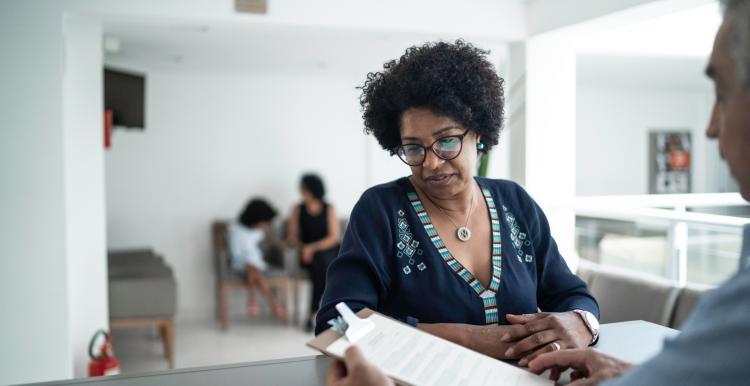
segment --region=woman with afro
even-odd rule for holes
[[[452,43],[440,42],[411,47],[399,59],[387,62],[382,71],[368,74],[360,100],[366,133],[373,135],[385,151],[397,156],[408,168],[408,176],[367,189],[354,207],[338,256],[328,269],[326,286],[316,324],[316,333],[324,331],[329,320],[338,316],[334,306],[343,300],[354,312],[366,307],[403,321],[418,328],[496,358],[518,360],[522,366],[538,354],[548,351],[588,346],[597,339],[599,307],[583,281],[570,272],[553,239],[544,213],[524,189],[512,181],[475,177],[479,155],[497,145],[503,121],[504,99],[503,82],[486,56],[487,52],[461,40]]]

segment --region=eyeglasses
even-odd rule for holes
[[[468,129],[461,135],[448,136],[440,138],[427,147],[417,144],[408,144],[400,145],[395,148],[395,152],[403,162],[410,166],[421,166],[426,159],[427,149],[429,149],[439,158],[445,160],[451,160],[455,158],[461,153],[463,140],[470,130]]]

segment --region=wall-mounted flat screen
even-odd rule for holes
[[[104,70],[104,94],[105,110],[113,110],[113,124],[114,128],[121,127],[139,129],[145,129],[145,85],[146,81],[144,76],[106,68]]]

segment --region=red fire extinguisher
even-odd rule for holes
[[[104,330],[100,330],[95,333],[90,342],[89,347],[89,355],[91,359],[89,366],[89,377],[102,376],[119,374],[119,361],[114,356],[112,346],[111,336]],[[97,339],[100,335],[104,335],[104,341],[100,347],[98,356],[94,354],[94,347]]]

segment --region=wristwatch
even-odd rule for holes
[[[584,310],[578,309],[571,310],[579,315],[582,319],[585,325],[591,334],[592,336],[592,340],[589,344],[589,347],[597,342],[599,337],[600,325],[598,319],[590,312]]]

